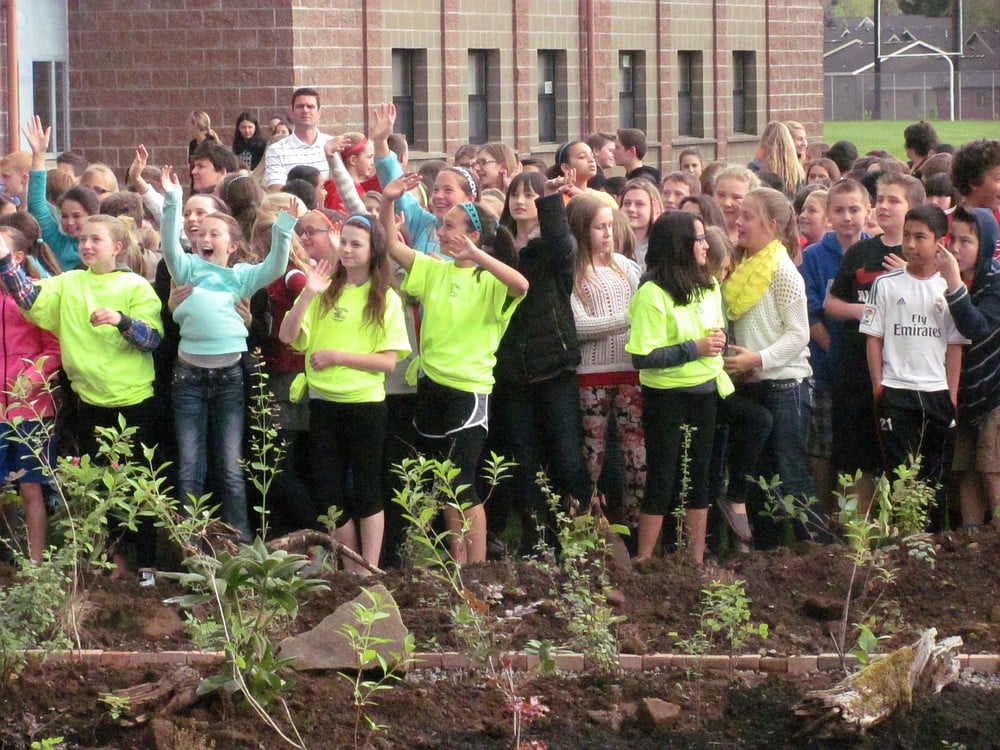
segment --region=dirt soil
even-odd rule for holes
[[[841,737],[825,742],[802,736],[790,708],[806,690],[832,685],[844,675],[834,672],[795,677],[739,674],[736,680],[669,670],[654,673],[521,675],[520,696],[537,696],[550,711],[524,728],[521,742],[542,741],[549,748],[891,748],[994,747],[1000,734],[1000,690],[962,683],[920,702],[862,737]],[[1000,651],[1000,535],[991,530],[970,537],[960,534],[939,535],[936,567],[895,556],[896,581],[884,590],[870,581],[855,584],[862,601],[852,612],[852,623],[874,602],[875,632],[889,636],[880,651],[913,641],[925,627],[936,627],[940,636],[961,635],[968,653]],[[130,669],[50,664],[31,668],[0,694],[0,748],[31,748],[31,742],[62,735],[65,748],[155,748],[150,724],[121,728],[97,700],[103,692],[158,679],[167,668]],[[842,548],[811,545],[733,558],[716,572],[724,579],[745,579],[754,622],[767,622],[771,634],[766,641],[750,640],[743,652],[788,655],[833,652],[830,620],[843,598],[850,572]],[[512,748],[512,716],[499,689],[480,673],[420,671],[378,696],[369,714],[386,728],[372,739],[371,748]],[[692,633],[704,578],[688,564],[667,556],[647,563],[631,575],[615,572],[612,583],[622,596],[619,642],[622,653],[678,652],[676,641]],[[160,601],[182,590],[163,580],[152,590],[139,590],[133,582],[101,580],[91,591],[84,648],[155,650],[191,649],[177,612]],[[334,674],[296,674],[288,705],[308,748],[354,748],[354,714],[347,682]],[[185,735],[177,750],[286,747],[243,703],[212,696],[170,720]],[[392,571],[381,579],[393,592],[420,651],[457,649],[442,591],[411,572]],[[552,571],[525,561],[503,560],[465,569],[466,586],[480,598],[489,590],[502,592],[493,612],[552,598]],[[291,632],[303,632],[360,591],[360,579],[340,573],[327,575],[331,589],[308,600]],[[511,649],[536,638],[565,644],[569,636],[547,603],[504,632]],[[680,705],[680,720],[670,728],[646,729],[630,714],[633,704],[650,696]],[[0,569],[0,586],[11,580],[12,571]]]

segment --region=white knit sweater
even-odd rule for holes
[[[785,258],[780,262],[765,294],[743,317],[733,323],[732,343],[761,354],[762,367],[753,371],[747,379],[753,381],[766,380],[803,379],[813,374],[808,359],[809,327],[806,296],[802,276],[790,259]]]
[[[578,374],[632,371],[631,357],[624,349],[629,333],[628,309],[631,298],[638,286],[641,273],[638,264],[622,255],[616,253],[611,256],[613,266],[591,267],[584,278],[578,279],[571,300],[581,351],[581,363],[577,369]]]

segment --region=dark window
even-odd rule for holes
[[[473,144],[484,144],[492,139],[492,135],[490,111],[490,68],[491,50],[469,50],[468,67],[469,92],[468,97],[469,121],[469,142]]]
[[[558,137],[556,111],[558,59],[557,50],[538,50],[538,108],[539,142],[556,142]]]
[[[44,127],[52,126],[52,130],[49,143],[49,153],[58,153],[69,149],[69,109],[66,62],[61,61],[32,61],[33,89],[33,110],[40,118]]]
[[[704,133],[702,68],[702,51],[678,51],[678,123],[677,132],[679,136],[696,137],[702,137]]]
[[[410,147],[427,149],[427,92],[426,69],[426,49],[392,49],[392,99],[397,111],[395,132],[404,135]]]
[[[755,51],[733,51],[733,133],[755,134],[757,129],[756,90],[756,76]]]
[[[636,71],[634,53],[627,51],[622,51],[619,55],[619,115],[620,127],[627,128],[634,128],[638,127],[636,123]]]

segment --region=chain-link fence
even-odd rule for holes
[[[949,73],[882,73],[881,120],[950,120],[951,93]],[[874,75],[870,70],[858,75],[829,73],[824,75],[825,119],[829,121],[872,119],[875,97]],[[955,108],[955,119],[1000,119],[1000,71],[958,71],[954,88]]]

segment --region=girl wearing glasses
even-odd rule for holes
[[[511,147],[502,143],[488,143],[479,150],[473,165],[481,189],[494,188],[506,193],[512,178],[520,172],[520,166],[515,153]]]

